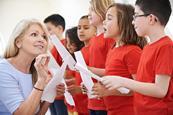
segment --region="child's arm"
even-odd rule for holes
[[[120,91],[115,89],[111,90],[108,90],[103,84],[99,83],[95,83],[92,90],[93,91],[93,95],[95,95],[99,97],[110,96],[112,95],[117,96],[129,96],[133,95],[133,91],[128,92],[130,93],[125,93],[125,94],[120,92]],[[132,78],[135,79],[136,78],[136,74],[132,74]]]
[[[117,77],[113,76],[109,76],[103,77],[102,83],[107,87],[105,88],[109,88],[110,90],[119,88],[120,87],[125,87],[130,89],[134,91],[142,94],[145,95],[158,98],[162,98],[166,95],[168,90],[169,84],[171,77],[167,75],[156,75],[155,83],[151,83],[141,82],[130,79],[125,78],[116,76]]]
[[[88,65],[88,69],[95,74],[97,74],[99,76],[104,76],[105,74],[105,69],[100,68],[90,67]]]
[[[133,95],[133,92],[130,91],[128,94],[123,94],[119,91],[115,89],[109,90],[102,84],[98,82],[99,83],[95,83],[92,89],[92,91],[93,93],[91,94],[99,98],[101,97],[110,96],[129,96]]]

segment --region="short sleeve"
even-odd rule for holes
[[[161,47],[157,57],[155,64],[156,64],[155,71],[156,74],[161,74],[170,75],[171,77],[173,70],[173,45],[172,44],[164,46],[162,48]]]
[[[132,50],[128,52],[124,59],[125,60],[125,64],[127,65],[128,70],[130,74],[136,74],[137,72],[138,65],[140,60],[141,54],[141,49],[139,48],[133,48]]]
[[[19,87],[18,81],[13,77],[9,74],[8,73],[0,72],[0,100],[4,106],[8,109],[11,114],[19,107],[22,101],[24,101],[24,97],[23,96],[20,88]]]

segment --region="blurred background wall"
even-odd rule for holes
[[[58,13],[62,15],[65,18],[66,22],[66,28],[68,28],[77,25],[79,19],[82,15],[86,15],[88,13],[89,1],[91,0],[0,0],[0,54],[2,54],[4,48],[12,31],[15,26],[21,19],[28,18],[36,18],[42,20],[49,15],[53,14],[54,13]],[[168,34],[172,36],[173,34],[173,29],[170,28],[173,27],[173,16],[172,14],[171,19],[168,24],[166,30]],[[117,2],[134,4],[135,2],[135,0],[114,0]],[[173,0],[170,0],[172,4],[173,7]]]

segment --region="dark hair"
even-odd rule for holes
[[[65,20],[61,15],[57,14],[53,14],[49,16],[44,20],[44,24],[45,23],[51,22],[53,25],[58,26],[60,26],[58,25],[62,26],[63,30],[65,30]]]
[[[88,15],[85,15],[81,17],[80,20],[83,19],[88,19]]]
[[[136,32],[132,23],[133,19],[134,9],[134,7],[130,5],[117,3],[115,3],[111,5],[108,8],[108,9],[114,7],[116,8],[117,16],[117,18],[118,22],[117,20],[119,30],[121,35],[120,34],[121,39],[115,44],[122,44],[126,45],[131,44],[137,45],[142,48],[147,44],[147,40],[144,38],[139,37]]]
[[[69,38],[70,44],[75,44],[77,48],[77,51],[81,49],[84,45],[84,43],[79,40],[77,33],[77,27],[72,27],[74,28],[71,28],[67,30],[66,31],[65,35],[66,34],[65,36]]]
[[[161,24],[165,26],[169,20],[169,16],[170,17],[172,11],[170,1],[168,0],[137,0],[135,4],[146,14],[152,14],[156,16],[157,17]]]

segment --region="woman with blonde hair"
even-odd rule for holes
[[[46,85],[47,81],[50,77],[47,66],[49,61],[49,57],[46,53],[48,44],[48,36],[47,31],[45,27],[40,21],[33,19],[25,19],[18,23],[12,34],[9,42],[4,54],[4,58],[0,62],[0,93],[1,91],[0,98],[0,115],[32,115],[41,112],[43,105],[42,107],[43,102],[40,107],[40,102],[43,91]]]

